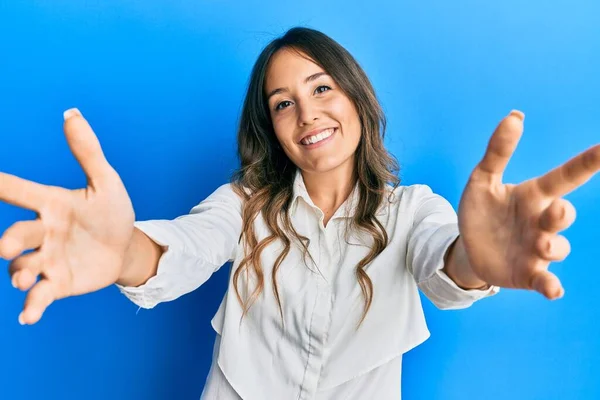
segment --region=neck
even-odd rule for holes
[[[349,161],[330,171],[317,173],[302,171],[302,174],[307,191],[312,201],[325,215],[327,221],[343,203],[348,197],[354,188],[356,180],[353,159]]]

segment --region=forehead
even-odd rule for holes
[[[267,92],[276,88],[302,83],[306,77],[316,73],[325,71],[319,65],[312,61],[309,57],[298,51],[286,48],[278,51],[273,55],[268,65],[265,78],[265,88]]]

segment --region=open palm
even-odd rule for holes
[[[528,180],[518,185],[502,183],[502,175],[522,135],[524,114],[514,111],[501,121],[491,138],[484,156],[472,173],[461,198],[458,212],[460,232],[472,270],[483,281],[502,287],[536,290],[551,300],[563,296],[564,290],[559,279],[548,270],[550,262],[563,260],[570,253],[570,245],[567,239],[558,233],[571,225],[575,219],[575,207],[562,197],[588,181],[600,168],[600,145],[594,146],[543,176]]]
[[[22,290],[28,290],[23,311],[19,317],[20,323],[35,324],[50,304],[57,299],[91,292],[113,284],[118,279],[123,263],[123,258],[133,232],[134,212],[130,199],[119,176],[106,160],[96,136],[87,122],[76,109],[66,111],[64,129],[68,144],[87,176],[89,185],[85,188],[73,190],[31,182],[9,174],[0,173],[0,200],[18,206],[36,211],[38,216],[35,220],[17,222],[7,229],[0,240],[0,257],[11,260],[9,270],[13,285]]]

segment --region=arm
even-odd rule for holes
[[[142,221],[136,221],[134,235],[127,250],[123,269],[116,285],[121,292],[133,302],[143,308],[152,308],[160,303],[173,300],[196,289],[209,279],[211,275],[227,262],[234,260],[242,227],[241,200],[229,183],[221,186],[188,213],[171,220],[165,219]]]
[[[483,290],[471,289],[482,286],[479,281],[473,280],[472,272],[463,248],[458,225],[457,216],[452,206],[445,198],[432,192],[431,188],[426,185],[414,185],[404,194],[412,217],[412,226],[408,233],[407,243],[406,264],[421,291],[440,309],[456,309],[469,307],[476,301],[497,293],[499,288],[492,286]]]

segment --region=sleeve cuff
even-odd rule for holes
[[[161,226],[162,222],[158,220],[137,222],[133,224],[157,243],[167,247],[159,260],[156,274],[148,279],[144,284],[137,286],[126,286],[115,284],[119,291],[132,302],[142,308],[148,309],[153,308],[159,303],[173,300],[195,289],[207,280],[218,267],[170,244],[177,242],[169,238],[169,231]]]
[[[419,287],[434,304],[440,309],[457,309],[468,308],[476,301],[494,295],[499,292],[500,287],[493,285],[484,290],[474,289],[464,289],[460,287],[442,270],[444,266],[444,256],[448,248],[459,235],[457,224],[449,224],[439,228],[425,246],[427,251],[431,256],[430,260],[436,260],[434,265],[427,269],[433,272],[430,276],[419,283]]]

